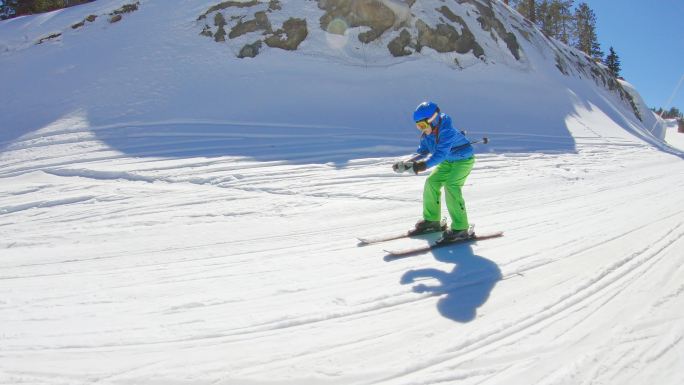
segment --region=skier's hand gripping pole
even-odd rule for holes
[[[393,164],[393,170],[397,173],[402,173],[406,171],[411,171],[418,175],[419,172],[426,171],[427,167],[424,161],[399,161]]]
[[[392,167],[393,167],[394,172],[398,173],[402,173],[408,170],[412,169],[412,163],[414,162],[408,161],[399,161],[394,163]]]
[[[414,165],[417,161],[426,156],[423,154],[414,154],[412,157],[406,160],[399,161],[394,163],[392,167],[393,167],[394,172],[398,173],[402,173],[406,171],[410,171],[414,169]]]

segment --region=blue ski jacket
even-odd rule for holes
[[[435,129],[429,135],[423,134],[420,140],[420,144],[416,152],[423,158],[429,154],[431,155],[425,163],[428,168],[435,166],[444,161],[455,161],[468,159],[474,156],[473,147],[463,133],[453,128],[451,119],[447,114],[441,113],[439,126]]]

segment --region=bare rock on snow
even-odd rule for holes
[[[516,60],[520,60],[520,46],[515,35],[507,30],[506,29],[502,21],[497,18],[494,12],[491,1],[485,1],[486,5],[479,1],[473,0],[458,0],[459,4],[467,3],[476,7],[480,15],[477,19],[482,29],[491,33],[492,38],[496,40],[498,35],[506,44],[509,50]],[[444,9],[449,9],[444,5],[440,11],[447,16]]]
[[[320,20],[321,29],[334,33],[329,27],[334,20],[342,20],[350,27],[358,27],[362,26],[369,27],[370,31],[365,32],[358,34],[358,39],[362,42],[367,44],[377,39],[386,31],[394,26],[396,21],[395,13],[381,1],[377,0],[318,0],[318,4],[319,8],[326,11]]]
[[[138,10],[140,3],[138,2],[134,2],[136,3],[126,4],[115,10],[110,13],[110,17],[109,22],[114,23],[118,22],[122,20],[124,14],[130,13]]]
[[[460,34],[454,26],[445,23],[438,24],[434,29],[421,20],[417,20],[416,25],[419,34],[418,39],[418,52],[425,46],[429,47],[440,53],[453,52],[464,54],[472,51],[475,56],[479,58],[484,57],[484,51],[465,24]]]
[[[259,0],[253,0],[248,2],[234,1],[225,1],[211,7],[203,14],[198,17],[198,21],[204,19],[211,13],[227,9],[232,7],[241,8],[246,8],[253,7],[259,4]]]
[[[412,52],[406,48],[412,45],[412,39],[410,34],[408,30],[403,29],[398,36],[394,39],[388,44],[388,48],[391,54],[395,57],[407,56],[412,54]]]
[[[215,15],[214,20],[214,25],[218,27],[217,31],[213,36],[215,41],[217,42],[221,42],[225,41],[226,32],[224,27],[228,24],[227,23],[222,13],[218,11]]]
[[[36,43],[37,45],[42,44],[47,41],[55,39],[60,37],[63,35],[60,33],[54,33],[42,38]]]
[[[110,15],[114,16],[115,15],[122,15],[124,14],[133,12],[138,10],[139,8],[140,2],[135,2],[137,3],[126,4],[110,13]]]
[[[254,43],[245,45],[240,51],[238,55],[238,58],[253,58],[257,56],[262,46],[262,42],[259,40],[255,42]]]
[[[272,31],[270,22],[265,12],[261,11],[254,14],[254,19],[249,20],[244,22],[240,19],[236,25],[232,29],[228,36],[231,39],[238,38],[236,37],[242,36],[248,33],[259,31],[264,31],[267,33],[271,33]]]
[[[294,18],[290,18],[284,23],[282,28],[274,32],[275,33],[265,39],[265,43],[270,47],[280,48],[286,50],[296,50],[301,42],[305,40],[308,34],[308,30],[306,20]]]
[[[237,56],[238,58],[254,57],[258,55],[263,43],[271,47],[289,50],[296,50],[304,39],[308,36],[307,24],[305,19],[291,18],[284,22],[281,28],[275,31],[267,14],[283,9],[279,0],[270,0],[265,8],[266,3],[254,0],[245,2],[227,1],[211,7],[197,19],[200,20],[206,19],[208,15],[215,12],[216,18],[220,15],[220,20],[214,23],[218,29],[214,34],[208,24],[204,25],[201,35],[214,37],[217,42],[225,42],[225,28],[229,25],[221,12],[230,8],[237,8],[237,14],[231,11],[230,20],[238,20],[227,35],[229,39],[236,39],[255,32],[260,32],[265,37],[250,44],[244,45]],[[254,12],[253,8],[261,6],[262,10]]]
[[[436,9],[445,17],[434,27],[419,18],[411,12],[411,7],[415,4],[415,0],[315,0],[319,9],[325,11],[319,20],[321,29],[329,33],[343,35],[351,28],[365,27],[357,36],[358,40],[366,45],[384,37],[390,40],[386,47],[393,57],[408,56],[416,52],[420,52],[423,47],[429,47],[440,53],[454,52],[461,54],[471,53],[476,57],[483,59],[486,53],[462,17],[458,15],[446,6]],[[261,32],[264,37],[259,40],[270,47],[288,50],[296,50],[309,33],[306,19],[290,18],[278,30],[269,19],[269,14],[275,14],[283,8],[279,0],[261,1],[226,1],[209,8],[198,20],[202,20],[211,14],[225,10],[230,13],[230,19],[238,21],[230,30],[228,38],[232,40],[256,32]],[[515,35],[506,31],[502,22],[495,18],[491,2],[485,0],[486,6],[474,0],[458,0],[473,4],[481,15],[479,19],[483,29],[494,31],[505,41],[509,42],[515,57],[519,60],[518,47]],[[200,35],[211,36],[218,42],[225,41],[223,28],[227,28],[226,23],[214,24],[219,28],[215,33],[205,25]],[[238,57],[251,57],[259,51],[253,43],[244,45]]]
[[[71,28],[73,29],[77,29],[82,27],[85,26],[86,22],[90,22],[91,23],[95,21],[97,17],[97,15],[89,15],[83,20],[82,21],[72,25]]]

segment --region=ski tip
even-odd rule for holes
[[[500,237],[504,235],[504,231],[495,231],[493,232],[479,233],[475,233],[473,236],[472,240],[481,240]]]
[[[396,251],[387,250],[383,250],[386,254],[383,259],[385,262],[389,262],[394,261],[400,259],[409,255],[409,254],[396,253]]]
[[[384,258],[385,261],[390,261],[424,253],[430,249],[420,248],[416,249],[406,250],[383,250],[386,254]]]
[[[366,246],[372,243],[370,242],[366,239],[361,238],[357,238],[358,243],[357,244],[358,247]]]

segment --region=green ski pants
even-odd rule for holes
[[[446,192],[446,205],[452,221],[451,226],[452,230],[463,230],[468,229],[469,225],[465,204],[461,189],[472,169],[475,161],[474,156],[468,159],[456,161],[443,161],[435,168],[427,179],[425,183],[423,195],[423,219],[430,221],[441,221],[441,188],[444,187]]]

